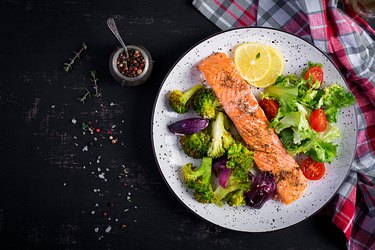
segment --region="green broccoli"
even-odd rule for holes
[[[191,189],[193,193],[196,200],[201,203],[213,203],[214,197],[211,183],[212,167],[212,158],[208,157],[204,157],[201,164],[200,168],[195,168],[192,163],[188,163],[182,167],[182,171],[184,180],[187,185],[189,189]]]
[[[226,166],[231,169],[241,169],[241,172],[246,173],[246,177],[244,177],[246,180],[247,174],[253,166],[253,152],[251,151],[240,143],[233,143],[229,148],[227,154],[228,162],[227,160]]]
[[[251,186],[251,181],[247,173],[245,173],[238,169],[234,170],[233,169],[227,181],[227,187],[225,188],[219,185],[214,191],[214,197],[213,202],[218,206],[222,206],[225,200],[227,201],[230,206],[240,206],[245,204],[245,193],[249,191]],[[246,174],[247,178],[243,178]]]
[[[234,140],[229,131],[226,130],[225,125],[225,121],[226,117],[224,113],[222,112],[217,112],[215,120],[212,122],[211,135],[211,142],[208,151],[208,156],[212,157],[213,158],[218,158],[224,155],[229,146],[234,143]]]
[[[207,155],[208,150],[210,143],[211,140],[210,135],[203,131],[201,132],[190,135],[181,136],[180,139],[180,143],[183,150],[186,154],[194,158],[202,158]]]
[[[228,194],[226,198],[227,201],[230,206],[241,206],[246,205],[245,194],[243,193],[245,193],[244,189],[241,188],[237,190]],[[250,188],[246,190],[246,192],[250,190]]]
[[[186,113],[188,110],[188,102],[194,95],[199,89],[203,88],[203,84],[197,84],[190,89],[184,92],[177,90],[172,91],[169,96],[169,103],[172,109],[176,112],[182,114],[182,113]]]
[[[234,143],[229,147],[227,155],[228,159],[226,163],[227,168],[231,169],[231,173],[228,179],[226,188],[219,186],[215,189],[214,194],[214,201],[217,206],[222,206],[224,200],[227,200],[230,206],[240,206],[246,204],[244,194],[250,190],[251,182],[248,174],[253,166],[253,152],[249,150],[244,146],[240,143]]]
[[[217,110],[222,111],[222,107],[220,103],[213,90],[209,88],[201,88],[196,94],[193,100],[193,109],[201,116],[205,118],[212,119],[214,118]]]

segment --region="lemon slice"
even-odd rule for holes
[[[248,81],[252,86],[264,88],[268,86],[273,85],[276,81],[277,77],[283,73],[284,67],[284,60],[282,56],[279,51],[273,48],[274,47],[267,46],[268,51],[270,52],[271,62],[271,66],[269,71],[264,78],[261,79],[256,81]]]
[[[236,48],[234,56],[234,60],[235,64],[241,75],[247,82],[254,82],[263,79],[267,74],[270,70],[271,66],[271,56],[268,48],[264,45],[256,43],[246,43],[241,45]]]

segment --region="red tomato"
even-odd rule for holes
[[[310,76],[312,76],[312,83],[316,83],[314,82],[318,80],[320,81],[320,85],[322,85],[323,81],[323,72],[321,67],[317,66],[314,66],[309,69],[308,70],[305,75],[305,79],[308,80],[309,80]],[[308,84],[310,87],[309,81]]]
[[[275,100],[269,99],[262,99],[259,103],[260,107],[262,108],[266,115],[268,119],[269,120],[273,120],[276,116],[278,112],[279,107],[279,103]]]
[[[310,117],[310,124],[313,129],[318,132],[321,132],[325,130],[327,126],[327,121],[325,111],[322,109],[318,109],[314,111],[313,111]]]
[[[314,180],[318,180],[322,178],[325,172],[325,167],[324,163],[314,161],[312,158],[308,157],[303,161],[301,165],[301,169],[304,175],[307,179]]]

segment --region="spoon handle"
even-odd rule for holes
[[[108,18],[107,20],[107,24],[109,28],[118,40],[124,49],[125,54],[126,58],[129,58],[129,54],[124,42],[123,41],[120,35],[114,20],[113,18]]]

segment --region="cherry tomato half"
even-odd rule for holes
[[[310,117],[310,124],[313,129],[318,132],[321,132],[325,130],[327,126],[327,121],[325,111],[322,109],[318,109],[313,111]]]
[[[308,157],[303,161],[301,165],[301,169],[304,175],[307,179],[314,180],[318,180],[322,178],[325,172],[325,167],[324,163],[314,161],[312,158]]]
[[[265,99],[260,100],[259,104],[260,106],[263,110],[269,121],[273,120],[276,116],[278,112],[279,107],[279,103],[275,100],[269,99]]]
[[[312,83],[314,83],[318,80],[320,81],[320,85],[322,85],[323,81],[323,71],[321,67],[317,66],[314,66],[309,69],[308,70],[305,75],[305,79],[308,80],[309,80],[310,76],[312,76]],[[310,86],[310,84],[308,81],[308,85]]]

